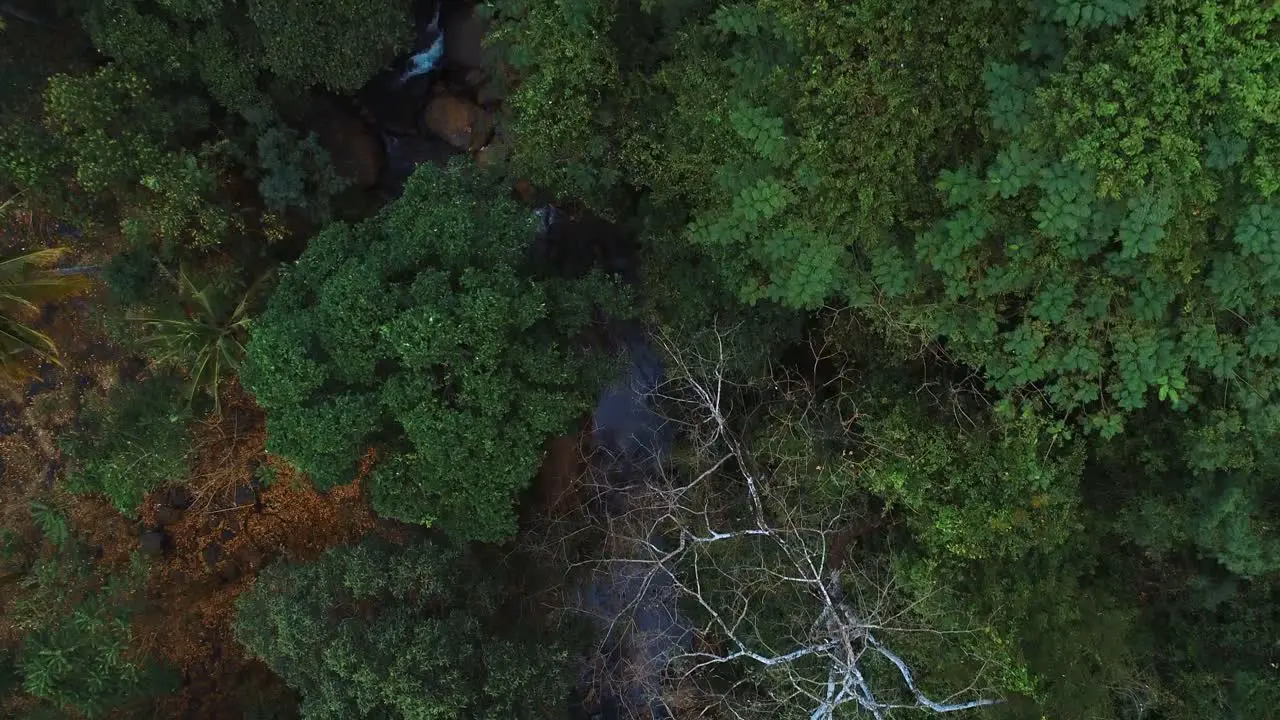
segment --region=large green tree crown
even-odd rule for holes
[[[583,280],[534,279],[524,271],[535,226],[532,214],[457,169],[422,168],[410,179],[402,197],[365,223],[332,225],[315,237],[300,260],[286,274],[251,339],[243,379],[269,413],[269,447],[307,472],[321,488],[351,480],[366,449],[377,448],[379,458],[371,481],[374,506],[381,513],[412,522],[439,524],[466,537],[494,540],[514,532],[513,498],[535,474],[545,438],[562,433],[588,408],[595,389],[594,363],[571,342],[590,321],[593,303],[618,298],[611,284],[593,276]]]

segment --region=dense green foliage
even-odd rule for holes
[[[75,493],[101,493],[124,514],[135,517],[146,494],[163,486],[183,484],[188,476],[191,439],[188,433],[189,408],[177,377],[165,375],[115,386],[105,397],[91,396],[83,413],[81,426],[61,439],[62,448],[71,463],[71,470],[66,479],[66,488]]]
[[[252,124],[250,134],[253,139],[253,157],[248,163],[259,178],[259,192],[267,209],[277,213],[284,213],[295,208],[310,219],[319,222],[327,221],[331,213],[330,198],[349,187],[349,181],[337,175],[328,152],[321,146],[315,134],[301,137],[298,132],[287,126],[259,121]]]
[[[591,321],[592,299],[607,300],[618,294],[603,280],[532,279],[521,274],[536,222],[524,209],[496,198],[493,188],[460,172],[423,167],[411,177],[402,197],[362,225],[331,224],[311,241],[302,258],[285,274],[253,334],[243,379],[269,413],[269,449],[299,466],[322,488],[350,481],[366,448],[378,448],[379,461],[369,482],[376,511],[411,522],[439,525],[462,538],[497,540],[514,533],[514,500],[536,472],[544,439],[564,432],[588,408],[593,388],[591,359],[567,346]]]
[[[96,46],[111,58],[145,72],[156,79],[171,82],[199,79],[218,102],[238,111],[255,106],[263,96],[259,78],[269,72],[294,87],[289,92],[303,91],[312,85],[324,85],[336,90],[353,91],[406,44],[411,34],[408,0],[388,2],[349,2],[337,0],[254,0],[244,3],[214,0],[150,3],[133,0],[77,0],[83,7],[85,25]]]
[[[261,36],[264,65],[279,76],[303,86],[322,84],[332,89],[351,91],[357,89],[387,61],[396,50],[404,49],[412,31],[409,19],[410,0],[351,2],[347,0],[249,0],[249,15]]]
[[[913,681],[931,697],[1000,699],[957,717],[1167,719],[1273,717],[1280,694],[1280,130],[1280,4],[1250,0],[734,0],[492,0],[481,7],[496,65],[469,72],[450,47],[442,70],[394,89],[366,83],[407,49],[418,7],[409,0],[69,0],[40,14],[18,0],[0,3],[0,209],[8,209],[3,357],[58,358],[35,313],[75,282],[37,270],[60,256],[30,248],[63,243],[104,265],[109,326],[129,326],[120,344],[179,375],[120,385],[87,404],[63,443],[70,491],[101,494],[132,516],[146,493],[187,476],[188,418],[235,375],[266,411],[267,447],[324,490],[359,478],[377,515],[437,528],[453,542],[367,543],[334,550],[313,564],[275,564],[240,601],[238,638],[301,694],[306,717],[540,717],[562,713],[573,668],[549,634],[564,630],[527,606],[534,583],[495,571],[533,556],[554,579],[657,541],[681,541],[666,580],[687,583],[682,611],[699,630],[693,653],[666,669],[683,717],[850,718],[869,690],[824,715],[821,687],[835,687],[815,637],[861,621],[859,671],[887,704],[917,704]],[[604,350],[633,340],[636,315],[663,353],[672,449],[657,491],[649,467],[626,474],[629,491],[582,503],[591,487],[558,465],[528,494],[550,438],[576,432],[614,370]],[[422,89],[474,95],[477,108],[452,100],[479,130],[498,105],[484,171],[423,165],[395,198],[339,178],[333,160],[352,150],[371,169],[398,164],[358,131],[388,105],[419,108]],[[11,667],[39,697],[88,712],[104,687],[132,688],[127,632],[102,603],[88,601],[66,628],[32,624],[27,653],[10,653]],[[20,505],[58,548],[74,544],[67,520],[42,499]],[[807,643],[811,652],[772,665],[733,650]],[[102,669],[84,678],[38,664],[65,655]],[[0,537],[4,568],[32,562],[13,533]],[[510,195],[554,198],[542,221]],[[874,643],[889,643],[914,674],[906,677]],[[322,114],[361,107],[347,129]],[[278,284],[244,283],[281,264]],[[377,129],[398,137],[411,129],[403,117]],[[424,531],[383,523],[387,537]]]
[[[1275,626],[1276,551],[1276,354],[1274,350],[1276,213],[1278,12],[1272,4],[1186,0],[1138,2],[825,3],[545,2],[497,2],[499,46],[522,76],[511,100],[512,158],[520,174],[613,213],[630,211],[615,198],[635,193],[654,258],[709,263],[724,290],[751,304],[768,301],[799,309],[842,307],[817,331],[824,367],[834,353],[855,370],[896,355],[940,359],[866,394],[812,378],[860,435],[845,479],[820,473],[805,482],[837,505],[870,496],[894,518],[904,585],[931,601],[934,617],[990,624],[1030,674],[1009,684],[1054,717],[1268,715],[1265,640]],[[697,315],[697,298],[715,298],[702,269],[682,277],[654,270],[659,307]],[[1017,702],[1007,709],[1015,718],[1038,712]],[[822,449],[802,444],[794,456],[810,458]]]
[[[137,707],[140,702],[171,689],[171,680],[159,666],[140,655],[134,647],[130,619],[139,607],[137,594],[148,572],[145,563],[136,555],[128,571],[103,579],[95,576],[84,546],[64,541],[27,570],[10,612],[14,627],[23,633],[13,670],[24,692],[57,708],[65,716],[101,717],[116,709]]]
[[[571,677],[565,651],[510,615],[512,600],[491,563],[437,543],[418,541],[402,547],[374,542],[336,548],[311,564],[278,564],[267,569],[237,604],[236,633],[248,652],[264,661],[302,695],[301,715],[309,720],[359,718],[538,718],[555,716],[565,704]]]

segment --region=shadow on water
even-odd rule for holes
[[[571,601],[577,611],[592,619],[602,637],[603,657],[585,671],[574,716],[594,720],[619,720],[636,717],[671,718],[662,696],[664,671],[675,653],[691,648],[693,632],[688,620],[680,613],[672,580],[664,573],[627,557],[603,557],[573,591]],[[662,357],[648,339],[646,329],[636,322],[607,319],[606,344],[626,360],[618,375],[599,394],[590,426],[594,475],[604,485],[590,502],[599,521],[606,524],[635,510],[632,487],[649,484],[660,475],[674,443],[674,427],[654,409],[655,395],[665,379]],[[542,225],[532,251],[555,260],[557,266],[574,272],[597,266],[633,284],[637,277],[634,248],[616,226],[592,217],[572,218],[560,208],[545,206],[537,211]],[[658,546],[661,538],[650,538]]]

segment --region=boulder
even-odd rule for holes
[[[255,504],[256,500],[256,492],[251,484],[242,484],[235,488],[233,499],[235,506],[245,506]]]
[[[430,133],[446,141],[456,148],[463,150],[477,150],[486,143],[493,130],[492,116],[474,103],[457,95],[445,93],[435,96],[429,101],[423,117],[423,124]]]
[[[144,532],[140,537],[140,550],[145,555],[153,557],[157,557],[163,554],[167,543],[167,539],[164,533],[158,530]]]
[[[156,509],[155,516],[155,520],[156,524],[162,527],[176,523],[182,518],[183,511],[179,508],[166,505],[162,505]]]
[[[505,88],[501,85],[499,80],[486,77],[482,83],[475,88],[477,102],[485,106],[493,106],[501,103],[506,98],[506,93]]]
[[[338,174],[351,179],[358,187],[369,188],[376,184],[381,173],[383,164],[382,147],[377,135],[353,112],[329,103],[316,113],[315,128],[321,144],[330,155]]]
[[[223,554],[222,548],[220,544],[214,542],[209,544],[203,549],[202,554],[205,564],[210,568],[215,567],[221,559]]]
[[[443,20],[443,29],[445,41],[445,55],[447,62],[458,67],[469,68],[483,67],[484,61],[484,50],[483,41],[487,26],[487,22],[476,10],[475,6],[469,6],[463,9],[451,13]]]
[[[193,501],[192,493],[185,487],[174,487],[167,490],[164,495],[163,504],[171,508],[184,509],[189,508]]]

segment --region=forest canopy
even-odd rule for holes
[[[0,0],[0,547],[0,712],[7,717],[534,718],[1115,718],[1131,720],[1274,717],[1280,697],[1280,4],[1251,0],[813,0],[247,0]]]

